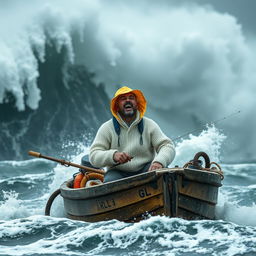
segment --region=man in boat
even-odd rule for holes
[[[166,167],[172,162],[175,156],[175,150],[173,142],[163,133],[158,125],[151,119],[144,116],[146,109],[146,100],[143,94],[140,90],[134,90],[125,86],[119,89],[111,101],[110,107],[113,118],[102,124],[98,131],[94,140],[90,148],[89,160],[92,165],[100,168],[107,167],[107,172],[104,178],[104,182],[107,182],[139,174],[147,171],[151,171]]]

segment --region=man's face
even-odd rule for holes
[[[136,114],[137,106],[138,108],[137,103],[136,96],[132,93],[128,93],[123,95],[122,95],[118,98],[117,102],[118,108],[118,112],[119,112],[121,116],[126,117],[131,117],[135,115]]]

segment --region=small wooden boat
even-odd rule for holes
[[[76,189],[72,188],[72,178],[62,184],[59,191],[64,201],[64,207],[68,218],[90,222],[94,222],[115,219],[122,221],[135,222],[147,217],[157,215],[163,215],[171,217],[180,217],[186,219],[215,219],[215,209],[217,202],[219,186],[222,186],[221,181],[223,177],[221,170],[214,168],[202,168],[193,162],[182,168],[177,167],[173,168],[165,168],[154,171],[141,174],[95,186]],[[201,156],[199,151],[197,158]]]
[[[202,152],[197,153],[192,161],[189,162],[182,167],[168,168],[164,168],[157,170],[102,184],[88,187],[84,187],[83,180],[92,177],[98,177],[99,172],[103,178],[104,171],[86,166],[73,163],[43,155],[37,152],[29,151],[30,156],[43,158],[60,163],[65,166],[72,166],[80,168],[81,172],[74,178],[63,183],[60,188],[53,193],[48,200],[45,210],[45,215],[50,215],[50,209],[53,201],[60,193],[63,198],[65,211],[68,218],[90,222],[94,222],[115,219],[122,221],[135,222],[147,217],[157,215],[163,215],[171,217],[180,217],[186,219],[215,219],[215,209],[217,202],[219,186],[223,186],[221,182],[224,177],[220,166],[215,162],[210,163],[210,159],[206,153]],[[83,178],[77,189],[76,185],[76,178],[80,179],[80,175],[84,177]],[[204,157],[205,165],[203,169],[200,157]],[[84,175],[82,170],[87,171]]]

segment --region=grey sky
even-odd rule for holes
[[[255,13],[256,7],[256,1],[254,0],[196,0],[194,1],[201,5],[209,4],[213,6],[216,10],[222,13],[226,12],[236,17],[239,23],[242,25],[245,32],[254,33],[256,32],[255,26],[256,22],[256,17]],[[188,2],[192,2],[190,1],[185,1]]]
[[[256,17],[255,13],[256,7],[256,1],[254,0],[161,0],[157,1],[145,0],[145,2],[150,2],[150,4],[160,5],[163,4],[167,4],[171,6],[175,5],[176,6],[189,5],[194,6],[192,5],[197,4],[203,6],[208,5],[212,7],[217,11],[221,13],[227,13],[237,18],[238,23],[242,25],[245,32],[247,32],[255,34],[256,32],[255,26],[256,22]]]

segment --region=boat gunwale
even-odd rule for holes
[[[68,187],[68,183],[73,180],[71,179],[67,181],[66,181],[62,184],[60,188],[61,192],[61,196],[64,198],[71,199],[89,199],[93,197],[103,196],[132,188],[136,186],[140,186],[151,182],[157,179],[159,175],[156,175],[156,171],[152,172],[144,173],[125,178],[110,182],[101,184],[96,186],[81,188],[75,189]]]
[[[185,179],[191,181],[195,181],[200,183],[209,184],[218,187],[222,186],[221,181],[220,175],[217,173],[203,170],[199,170],[186,168],[185,169],[181,168],[163,168],[158,170],[150,172],[140,174],[125,178],[119,180],[106,183],[95,186],[84,188],[74,189],[67,186],[73,180],[70,179],[62,184],[60,188],[61,192],[61,196],[64,198],[77,200],[82,199],[80,200],[87,199],[97,197],[104,195],[104,196],[110,194],[125,190],[146,184],[160,178],[165,173],[175,172],[180,175]],[[208,179],[210,174],[213,180],[213,181],[209,182],[209,180],[204,181],[207,177]],[[198,171],[203,175],[195,175]]]

